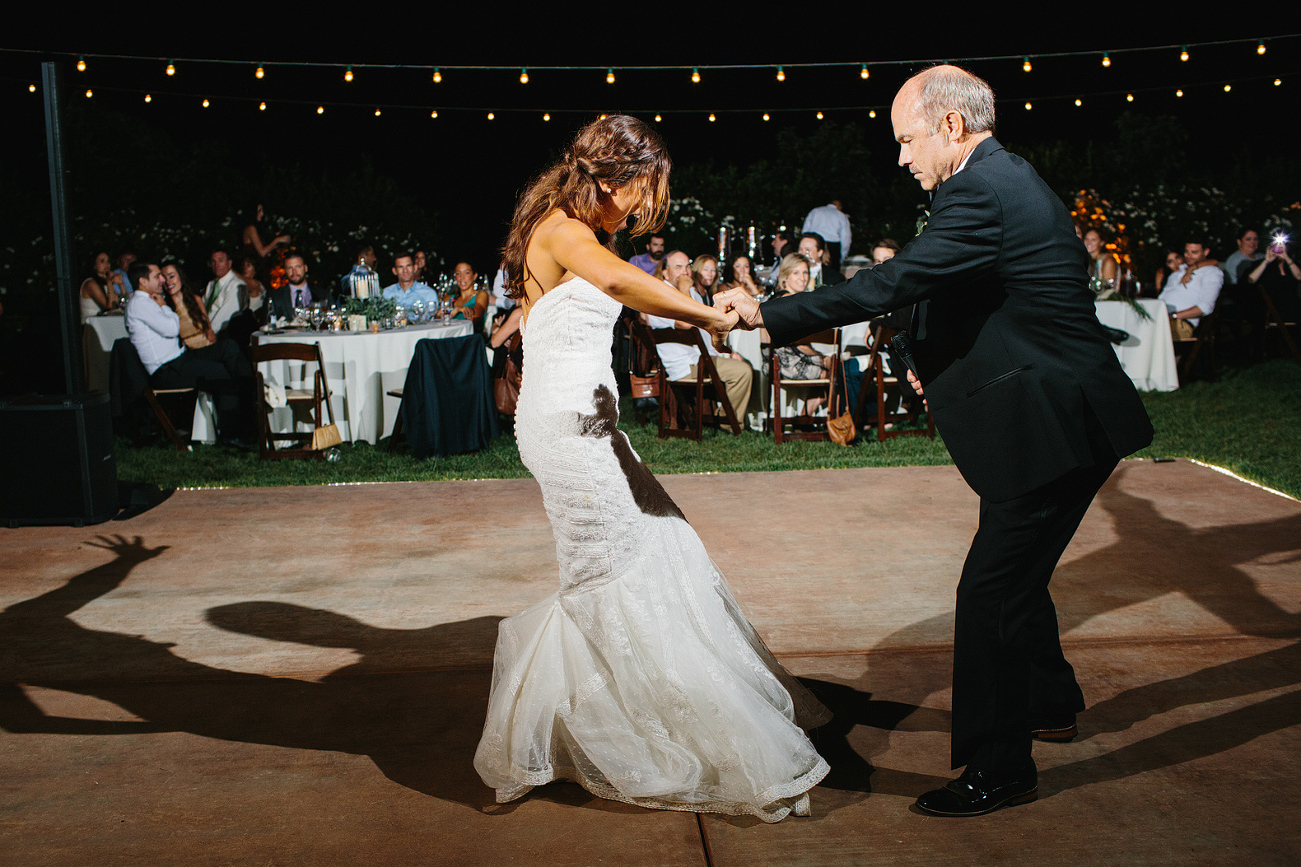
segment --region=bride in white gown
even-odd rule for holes
[[[666,211],[670,162],[659,135],[632,117],[614,116],[595,121],[579,132],[566,156],[520,197],[505,254],[509,289],[524,302],[524,378],[515,422],[521,458],[539,482],[557,543],[560,592],[500,624],[487,720],[475,758],[475,768],[503,803],[553,780],[572,780],[601,797],[654,808],[754,815],[768,822],[808,813],[808,792],[829,770],[802,730],[826,722],[828,712],[775,661],[742,614],[727,584],[684,517],[617,429],[617,390],[611,366],[612,329],[622,307],[685,321],[722,336],[735,322],[735,314],[700,305],[619,258],[604,245],[637,212],[637,234],[660,228]]]

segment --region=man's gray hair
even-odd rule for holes
[[[938,131],[945,113],[955,110],[961,113],[967,133],[979,133],[993,130],[995,122],[995,103],[992,88],[982,79],[956,66],[944,65],[929,68],[918,74],[919,88],[917,111],[933,132]]]

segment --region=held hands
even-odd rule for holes
[[[737,289],[731,289],[716,294],[714,300],[715,306],[725,311],[731,311],[736,313],[738,320],[735,326],[747,330],[752,330],[763,326],[763,320],[758,301],[743,290]]]
[[[720,352],[731,354],[726,341],[730,331],[738,325],[738,314],[733,310],[720,308],[723,317],[711,324],[707,330],[711,336],[714,348]]]

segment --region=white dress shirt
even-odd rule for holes
[[[179,339],[179,317],[166,303],[160,306],[152,295],[143,291],[136,291],[128,299],[125,310],[125,325],[130,339],[147,371],[151,375],[168,362],[178,357],[185,351]]]
[[[1188,266],[1184,264],[1167,279],[1158,297],[1172,314],[1197,306],[1205,316],[1213,312],[1219,295],[1224,283],[1224,274],[1216,267],[1202,267],[1195,270],[1187,284],[1182,284],[1181,280],[1187,271]],[[1199,323],[1200,317],[1186,320],[1195,328]]]
[[[814,232],[822,236],[825,241],[839,243],[842,260],[847,257],[852,237],[850,223],[846,215],[836,205],[829,204],[812,209],[807,215],[802,228],[803,233]]]
[[[232,270],[219,280],[210,281],[205,288],[204,298],[212,300],[208,305],[209,320],[214,333],[219,332],[234,314],[241,310],[241,297],[246,291],[246,286],[242,279]]]

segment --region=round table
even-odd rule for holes
[[[472,323],[465,320],[454,320],[378,332],[320,332],[300,330],[256,334],[255,339],[261,345],[273,343],[320,343],[335,421],[345,442],[365,440],[373,444],[390,434],[400,406],[400,400],[387,396],[388,390],[403,388],[416,343],[420,340],[465,336],[472,333]],[[309,388],[315,365],[298,362],[272,362],[258,365],[265,378],[282,386]],[[276,431],[285,432],[294,428],[310,430],[313,424],[307,413],[295,419],[289,407],[278,407],[272,410],[271,423]]]
[[[1122,367],[1140,391],[1170,391],[1178,389],[1178,379],[1167,311],[1164,303],[1157,299],[1143,298],[1135,300],[1151,319],[1143,319],[1129,303],[1121,301],[1096,301],[1095,306],[1099,321],[1104,325],[1127,332],[1131,337],[1119,345],[1112,344]]]

